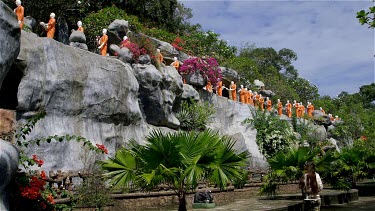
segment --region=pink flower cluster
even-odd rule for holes
[[[183,65],[180,67],[179,72],[182,74],[189,74],[198,71],[203,75],[203,77],[210,81],[213,86],[215,86],[219,78],[221,80],[222,77],[221,70],[218,63],[215,58],[204,58],[206,59],[196,57],[184,61]]]

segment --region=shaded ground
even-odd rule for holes
[[[326,207],[322,207],[321,210],[324,211],[332,211],[336,210],[343,211],[371,211],[375,210],[375,197],[360,197],[358,201],[356,201],[346,204],[337,205],[333,205]]]

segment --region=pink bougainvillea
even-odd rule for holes
[[[180,67],[179,72],[182,74],[189,74],[198,71],[202,74],[204,78],[210,81],[213,86],[215,86],[219,78],[221,80],[222,77],[221,70],[219,67],[218,63],[215,58],[204,58],[206,59],[196,57],[184,61],[183,65]]]

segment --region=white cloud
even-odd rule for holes
[[[272,47],[276,49],[287,48],[294,50],[298,56],[298,60],[294,64],[302,77],[310,80],[318,86],[320,93],[335,96],[342,91],[357,92],[359,86],[370,83],[375,82],[374,63],[374,31],[365,26],[361,26],[356,18],[356,12],[372,6],[372,2],[336,1],[297,1],[190,1],[181,1],[188,7],[193,9],[193,23],[200,23],[205,30],[211,29],[221,34],[221,38],[228,41],[232,45],[238,46],[246,42],[254,43],[259,47]]]

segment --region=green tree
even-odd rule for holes
[[[367,10],[368,11],[362,10],[358,12],[357,13],[357,17],[356,17],[361,25],[368,25],[369,28],[375,28],[375,6],[371,7]]]
[[[233,149],[234,141],[227,137],[220,137],[217,132],[205,131],[200,133],[194,132],[181,132],[164,134],[159,131],[153,131],[147,138],[145,145],[140,145],[133,140],[128,148],[123,148],[116,152],[115,157],[103,162],[102,166],[104,170],[109,171],[106,175],[111,178],[111,183],[116,187],[128,186],[131,184],[136,184],[146,189],[154,188],[157,185],[162,183],[170,186],[178,197],[179,201],[179,210],[186,210],[186,193],[190,190],[194,190],[198,186],[198,182],[205,179],[217,185],[220,189],[224,189],[228,183],[242,178],[243,174],[243,169],[250,154],[246,151],[238,153]]]

